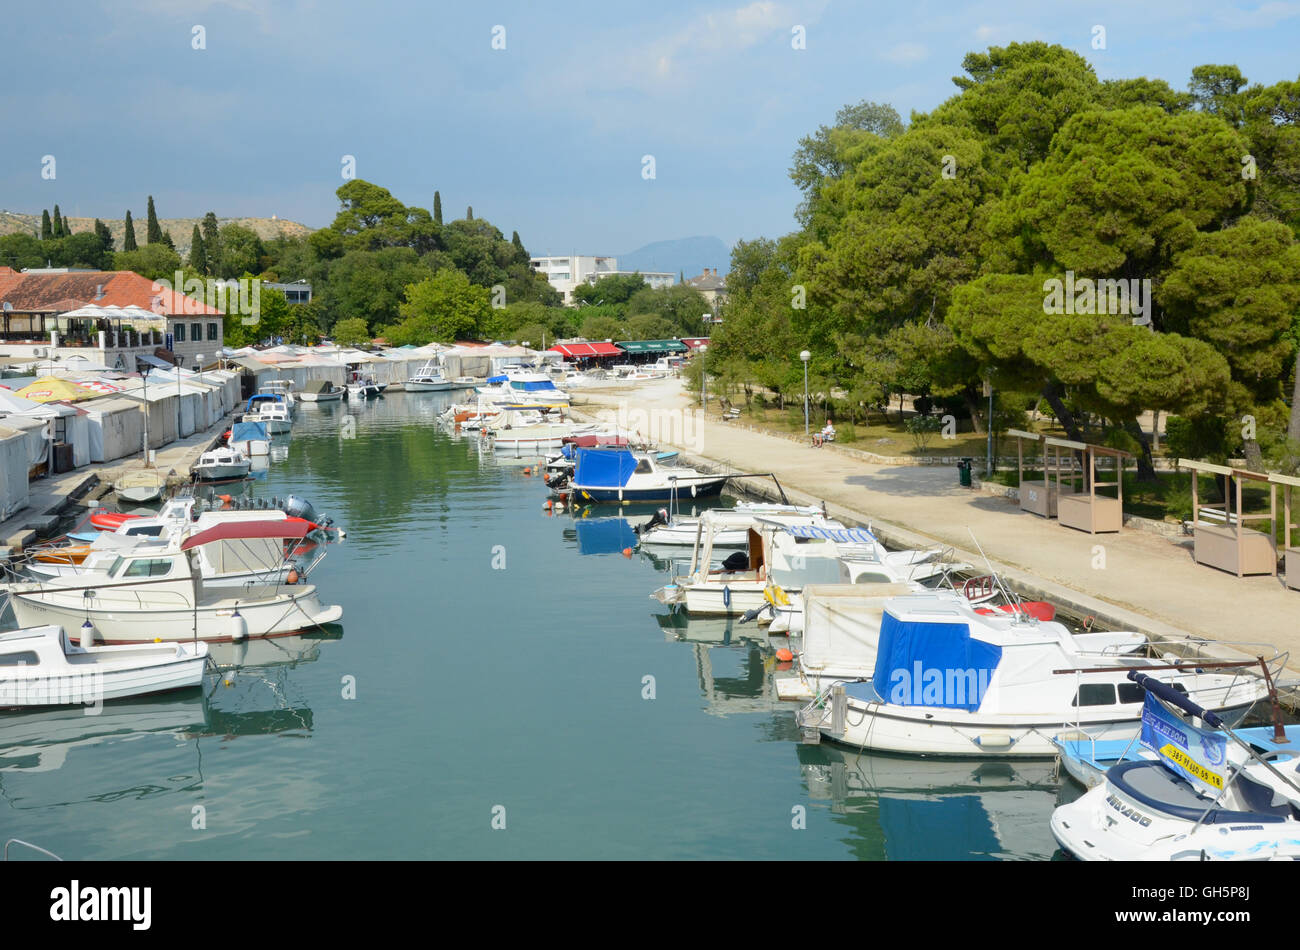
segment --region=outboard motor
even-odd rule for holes
[[[316,523],[321,523],[314,506],[308,501],[297,496],[291,495],[284,501],[282,508],[287,515]]]
[[[634,532],[639,535],[656,527],[668,524],[668,513],[666,509],[660,507],[648,521],[634,527]]]
[[[748,570],[749,566],[749,560],[747,554],[742,551],[737,551],[727,557],[722,563],[723,570],[732,572]]]

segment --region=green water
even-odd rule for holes
[[[327,602],[344,606],[343,625],[327,634],[222,648],[222,659],[240,662],[229,685],[108,707],[95,718],[78,708],[44,713],[0,713],[0,834],[35,842],[69,859],[614,858],[1047,858],[1054,850],[1047,822],[1060,790],[1049,763],[966,763],[915,761],[798,744],[793,708],[773,696],[771,646],[752,627],[719,621],[684,624],[647,596],[665,580],[653,561],[617,553],[617,524],[545,514],[543,483],[433,424],[445,394],[396,394],[352,409],[354,427],[341,427],[348,405],[300,406],[288,455],[255,484],[258,495],[303,495],[349,531],[312,575]]]

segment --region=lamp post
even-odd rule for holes
[[[701,408],[707,408],[706,385],[706,378],[707,380],[705,358],[708,348],[707,344],[703,344],[699,347],[701,376]]]
[[[990,379],[984,381],[985,394],[988,398],[987,437],[987,447],[986,478],[991,477],[993,473],[993,387]]]
[[[809,436],[809,405],[808,382],[808,364],[811,355],[809,350],[802,350],[799,355],[804,367],[804,381],[805,385],[804,402],[805,430],[805,437]]]
[[[150,448],[149,443],[149,404],[147,398],[147,379],[151,366],[145,365],[142,369],[144,412],[144,456],[145,466],[149,467],[150,460],[149,455]]]

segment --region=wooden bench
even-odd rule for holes
[[[741,410],[737,407],[732,407],[725,410],[720,417],[723,423],[735,420],[739,418],[741,414]]]

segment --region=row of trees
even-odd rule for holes
[[[1135,420],[1146,409],[1175,413],[1195,422],[1195,454],[1221,457],[1242,447],[1257,466],[1266,454],[1295,456],[1286,438],[1300,439],[1300,398],[1285,404],[1300,348],[1300,82],[1249,86],[1235,66],[1197,66],[1185,94],[1149,78],[1099,81],[1084,58],[1059,46],[1028,42],[966,56],[956,96],[905,124],[890,106],[861,102],[799,143],[790,174],[805,196],[796,212],[801,229],[778,240],[741,241],[733,251],[727,314],[710,353],[711,367],[736,385],[756,384],[789,396],[802,392],[801,349],[812,351],[811,371],[819,389],[843,388],[847,412],[882,404],[898,393],[951,398],[966,405],[977,430],[984,425],[979,391],[988,379],[1006,401],[1047,407],[1075,439],[1092,420],[1109,422],[1113,437],[1140,452],[1142,476],[1153,477],[1148,437]],[[1099,299],[1101,281],[1125,281],[1129,307],[1118,307],[1118,283]]]

